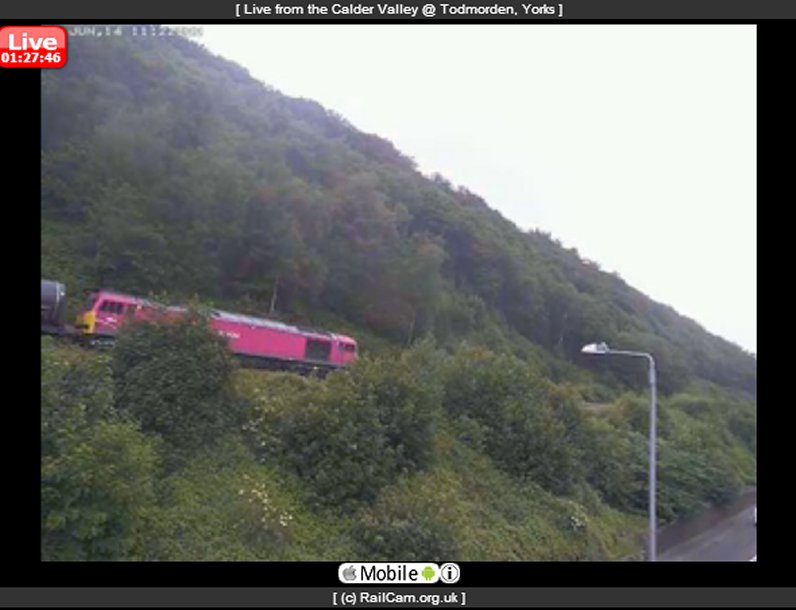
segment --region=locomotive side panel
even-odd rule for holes
[[[210,326],[227,338],[230,349],[233,353],[252,356],[297,360],[303,359],[305,339],[299,335],[292,334],[265,327],[253,326],[231,321],[213,318]]]

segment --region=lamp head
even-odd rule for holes
[[[608,353],[609,349],[605,341],[600,343],[596,343],[590,344],[584,346],[581,351],[586,354],[595,354],[599,355]]]

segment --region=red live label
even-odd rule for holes
[[[0,67],[11,68],[61,68],[67,63],[67,34],[65,28],[58,26],[8,26],[0,28]]]

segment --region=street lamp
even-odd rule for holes
[[[651,390],[650,424],[649,439],[649,524],[648,561],[656,561],[656,384],[655,361],[650,353],[610,349],[605,342],[585,345],[582,349],[582,353],[593,355],[620,355],[645,358],[649,361],[649,379]]]

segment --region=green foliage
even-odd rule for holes
[[[130,423],[99,422],[82,433],[63,436],[59,453],[43,457],[42,465],[42,559],[75,560],[142,559],[149,533],[150,509],[154,501],[153,478],[158,460],[151,441],[147,439]]]
[[[210,446],[225,433],[239,430],[245,414],[243,404],[228,392],[228,382],[234,363],[223,339],[210,330],[206,318],[192,313],[172,322],[132,324],[121,333],[113,349],[114,394],[116,407],[139,423],[145,433],[158,435],[173,451],[173,455],[186,455],[198,449]]]
[[[41,351],[41,392],[42,428],[41,432],[44,452],[55,450],[60,432],[95,423],[112,414],[113,387],[108,359],[102,354],[95,354],[87,358],[81,350],[64,348],[48,337],[43,337]]]
[[[629,512],[645,512],[647,508],[648,474],[647,439],[643,435],[623,427],[616,427],[603,418],[594,417],[587,420],[582,448],[587,472],[586,479],[589,485],[598,492],[603,500],[612,507]]]
[[[159,462],[154,443],[143,435],[136,426],[117,417],[112,408],[110,370],[104,358],[86,358],[80,351],[58,348],[49,341],[42,342],[42,461],[41,466],[42,560],[97,560],[142,558],[148,541],[151,519],[150,512],[155,501],[153,485]]]
[[[345,537],[344,520],[309,511],[302,503],[295,485],[281,473],[268,466],[260,465],[244,443],[233,435],[227,435],[210,451],[201,451],[190,458],[180,470],[171,473],[159,482],[159,500],[153,524],[155,542],[151,546],[149,559],[172,561],[192,561],[331,560],[351,555],[352,544]]]
[[[475,348],[462,348],[446,367],[444,382],[445,388],[444,404],[447,411],[460,423],[461,438],[468,438],[474,447],[482,448],[502,468],[521,479],[533,481],[555,493],[566,493],[579,475],[577,456],[567,437],[577,429],[578,423],[565,420],[577,416],[568,397],[523,363],[511,357],[498,355]]]
[[[756,482],[756,466],[753,452],[743,439],[744,427],[739,437],[733,431],[739,416],[751,418],[755,411],[750,403],[726,403],[719,397],[709,395],[680,394],[659,402],[658,408],[658,512],[661,520],[667,522],[696,513],[707,506],[721,504],[730,500],[745,486]],[[647,511],[649,405],[641,398],[625,394],[617,401],[615,409],[589,419],[585,446],[586,463],[590,466],[587,481],[609,504],[622,510],[641,512]]]
[[[233,438],[228,437],[211,452],[201,452],[190,459],[182,469],[165,478],[161,484],[162,508],[158,514],[158,542],[156,558],[166,560],[197,561],[284,559],[296,529],[296,514],[299,506],[273,471],[258,465],[246,448]]]
[[[645,431],[637,430],[632,395],[598,409],[582,405],[572,388],[553,385],[517,359],[468,346],[447,357],[426,340],[397,357],[365,358],[355,366],[321,380],[282,373],[239,370],[219,376],[213,387],[249,413],[244,427],[202,417],[189,424],[199,435],[207,425],[218,434],[207,446],[183,445],[179,435],[139,429],[131,408],[114,406],[119,380],[160,354],[150,326],[134,327],[117,347],[123,357],[58,346],[46,338],[42,344],[42,555],[46,559],[243,560],[345,559],[500,560],[599,559],[622,557],[633,552],[647,511],[647,448]],[[726,500],[756,479],[754,454],[730,422],[753,424],[754,405],[738,401],[722,406],[720,395],[690,394],[663,400],[670,431],[659,439],[659,516],[664,523]],[[197,319],[179,331],[179,323],[163,328],[182,350],[186,334],[212,357],[215,339]]]
[[[360,545],[360,555],[372,561],[432,561],[441,563],[459,558],[458,533],[459,529],[457,504],[461,491],[454,495],[445,488],[439,488],[439,474],[425,472],[400,479],[393,485],[385,489],[373,506],[363,510],[356,525],[355,536]]]
[[[686,395],[675,397],[669,406],[674,430],[671,438],[661,443],[659,469],[663,497],[660,502],[662,518],[671,518],[696,512],[705,506],[721,504],[730,500],[747,484],[755,481],[754,468],[749,467],[754,458],[738,439],[733,437],[726,423],[722,406],[706,398]]]
[[[624,425],[646,438],[649,436],[651,407],[649,394],[641,395],[625,393],[616,400],[617,412],[615,421],[619,421]],[[671,419],[671,409],[659,399],[656,411],[657,420],[656,425],[656,432],[659,437],[667,437],[671,435],[672,428]]]
[[[433,458],[431,451],[438,415],[439,392],[433,380],[434,352],[425,344],[404,354],[399,361],[362,359],[349,371],[332,374],[323,384],[291,381],[279,376],[271,381],[257,404],[258,420],[251,425],[260,431],[263,460],[275,460],[306,482],[314,503],[344,506],[373,501],[381,488],[402,474],[427,468]]]
[[[405,477],[385,488],[375,504],[361,512],[355,534],[361,546],[359,555],[383,559],[461,561],[602,559],[622,557],[633,549],[635,535],[644,528],[643,520],[617,513],[593,498],[586,505],[578,500],[558,498],[533,483],[523,484],[496,467],[492,460],[455,439],[446,426],[436,437],[435,446],[439,459],[432,469]]]
[[[728,417],[728,428],[731,433],[736,436],[751,453],[754,456],[756,456],[757,421],[756,410],[751,403],[736,403],[731,405]]]

